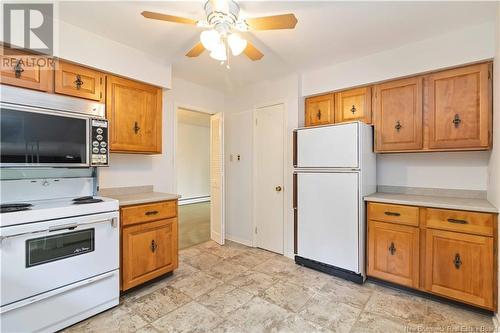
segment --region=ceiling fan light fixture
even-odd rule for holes
[[[224,62],[225,61],[227,61],[227,51],[225,46],[223,43],[219,43],[215,48],[211,50],[210,55],[211,58]]]
[[[221,41],[219,33],[215,30],[211,29],[212,30],[206,30],[200,33],[200,40],[203,46],[206,50],[213,51],[220,43],[221,45]]]
[[[228,36],[228,44],[230,48],[233,55],[233,56],[237,56],[241,54],[245,49],[247,46],[247,41],[244,39],[238,34],[233,33]]]

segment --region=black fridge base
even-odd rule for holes
[[[330,265],[304,258],[299,256],[295,256],[295,260],[296,264],[300,265],[332,275],[360,284],[364,284],[363,283],[365,279],[361,274],[354,273],[354,272],[343,269]]]

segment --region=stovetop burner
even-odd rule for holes
[[[73,204],[85,204],[102,202],[103,200],[99,198],[95,198],[91,196],[83,196],[85,197],[81,197],[73,199]]]
[[[26,203],[13,203],[9,204],[0,204],[0,213],[16,212],[19,211],[30,210],[30,207],[32,207],[32,204]]]

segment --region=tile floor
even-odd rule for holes
[[[368,282],[362,286],[296,265],[292,260],[266,251],[247,247],[231,242],[222,247],[210,241],[181,251],[179,268],[174,275],[124,295],[119,306],[73,326],[64,332],[342,332],[488,332],[494,331],[491,317],[457,307],[422,298],[406,292],[391,289]]]

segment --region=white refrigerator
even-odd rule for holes
[[[295,261],[299,264],[313,268],[360,283],[365,280],[365,206],[363,197],[376,191],[376,157],[373,151],[373,127],[360,122],[352,122],[325,126],[301,128],[294,131],[294,185]]]

